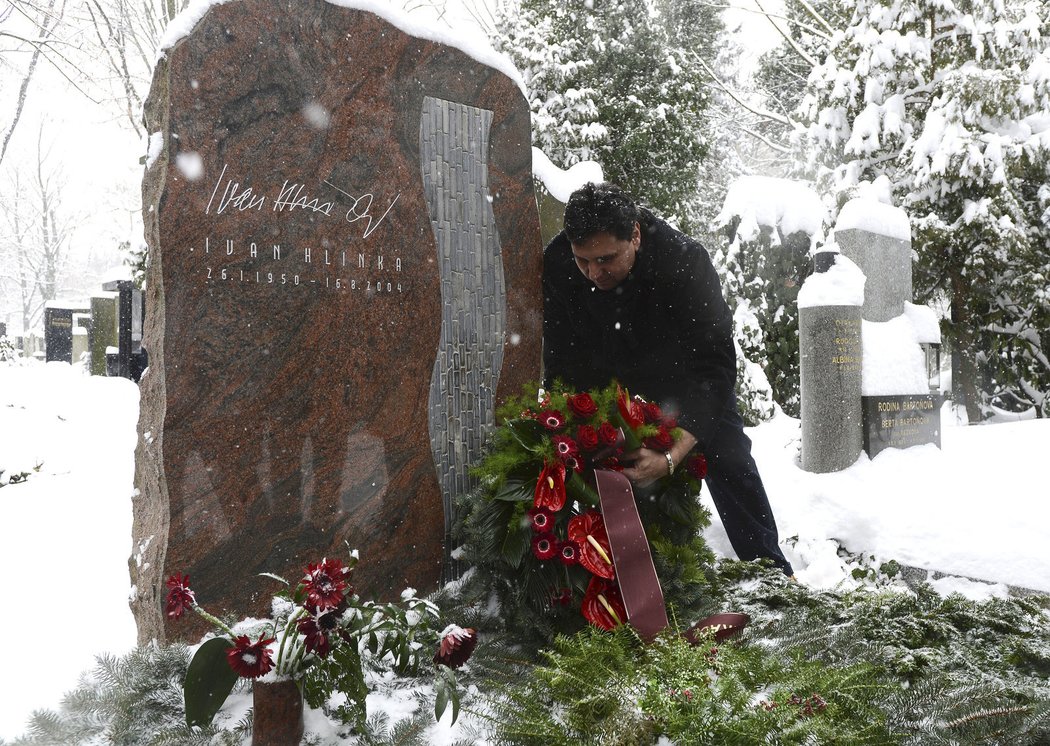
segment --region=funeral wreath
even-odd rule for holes
[[[604,389],[581,392],[569,391],[557,385],[547,392],[532,388],[500,409],[500,420],[489,453],[474,471],[482,486],[465,498],[462,534],[466,556],[496,588],[505,613],[518,608],[523,623],[563,632],[579,629],[584,621],[601,629],[613,629],[628,620],[595,480],[595,470],[623,471],[628,454],[642,446],[667,454],[680,434],[675,418],[664,413],[656,403],[633,397],[614,382]],[[689,617],[696,609],[706,580],[702,568],[709,565],[706,546],[697,537],[709,518],[698,499],[707,464],[702,454],[693,454],[677,468],[669,461],[668,474],[648,487],[634,489],[639,514],[669,608],[681,617]]]

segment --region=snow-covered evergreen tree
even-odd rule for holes
[[[684,5],[668,0],[522,0],[504,5],[497,13],[493,45],[512,58],[524,77],[533,114],[534,144],[563,169],[585,159],[601,162],[606,178],[621,185],[688,232],[698,225],[700,165],[708,151],[710,139],[704,113],[709,101],[700,54],[715,48],[721,27],[716,11],[701,5]]]
[[[917,259],[914,275],[918,300],[947,299],[952,313],[943,330],[959,361],[954,385],[966,403],[971,421],[981,418],[980,400],[1033,407],[1050,414],[1050,324],[1050,304],[1046,294],[1050,155],[1050,5],[996,0],[858,0],[849,26],[833,35],[826,58],[812,70],[800,111],[807,128],[802,143],[806,158],[817,165],[818,184],[840,204],[859,183],[886,174],[898,201],[910,214]]]

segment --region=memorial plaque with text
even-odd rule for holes
[[[939,397],[932,395],[915,395],[869,396],[862,397],[864,428],[864,448],[870,458],[887,448],[904,448],[933,443],[939,448],[941,444],[940,435]]]
[[[395,596],[407,585],[426,591],[437,584],[447,549],[450,495],[469,487],[467,471],[492,423],[495,400],[538,378],[541,328],[540,272],[542,249],[532,183],[529,108],[512,79],[455,48],[410,35],[375,13],[316,0],[244,0],[213,6],[158,64],[146,113],[152,144],[142,195],[150,254],[145,342],[151,367],[143,379],[132,570],[139,637],[194,636],[201,628],[163,625],[163,578],[187,572],[202,604],[220,613],[262,613],[274,586],[255,574],[272,571],[294,580],[308,561],[345,556],[348,544],[362,553],[354,583],[364,595]]]

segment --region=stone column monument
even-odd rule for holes
[[[853,262],[833,250],[818,252],[814,260],[815,272],[806,280],[798,294],[799,319],[801,419],[802,425],[802,467],[807,471],[821,473],[841,470],[853,464],[862,450],[861,394],[863,361],[861,337],[861,306],[863,302],[865,278]]]
[[[261,614],[275,586],[257,573],[274,572],[294,581],[308,562],[361,550],[354,583],[361,594],[391,597],[408,585],[425,591],[437,585],[448,552],[449,500],[470,485],[468,469],[476,458],[498,400],[539,376],[541,331],[541,241],[532,183],[529,108],[518,86],[499,64],[434,40],[399,16],[316,0],[236,0],[175,21],[187,35],[170,41],[156,70],[145,115],[151,137],[143,192],[149,264],[145,342],[150,364],[143,381],[131,568],[139,639],[192,638],[203,629],[182,622],[167,628],[162,612],[165,577],[187,572],[201,602],[219,613]]]

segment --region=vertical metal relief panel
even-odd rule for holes
[[[475,486],[467,473],[480,454],[484,440],[495,424],[495,394],[502,363],[506,323],[505,283],[500,243],[489,193],[487,155],[492,111],[426,96],[423,103],[420,130],[420,151],[423,186],[435,237],[442,301],[441,335],[432,375],[429,400],[429,422],[433,459],[443,494],[445,517],[445,581],[458,575],[451,557],[451,530],[455,519],[453,499]]]

